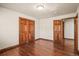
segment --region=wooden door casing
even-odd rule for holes
[[[78,54],[78,14],[75,18],[74,16],[74,52]]]
[[[54,37],[54,43],[56,44],[60,47],[64,47],[64,24],[63,20],[54,20],[53,23]]]

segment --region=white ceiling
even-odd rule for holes
[[[57,16],[70,13],[76,12],[77,8],[79,4],[77,3],[45,3],[43,4],[45,8],[43,10],[39,10],[35,7],[40,4],[38,3],[0,3],[0,6],[3,7],[8,8],[13,10],[18,11],[33,17],[38,18],[45,18]]]

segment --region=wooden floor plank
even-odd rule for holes
[[[68,40],[68,42],[66,46],[65,46],[63,50],[61,49],[59,49],[53,45],[56,45],[51,41],[50,41],[39,39],[40,40],[36,40],[35,43],[25,44],[21,46],[15,48],[7,51],[3,53],[0,54],[0,56],[76,56],[74,53],[73,45],[72,44],[70,40],[70,44]]]

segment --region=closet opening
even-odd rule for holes
[[[60,48],[68,52],[72,52],[76,54],[78,54],[78,14],[76,17],[72,17],[59,20],[55,20],[53,21],[53,25],[54,39],[54,46],[58,48]]]
[[[74,23],[74,19],[75,21],[74,17],[69,18],[63,19],[64,23],[64,36],[65,46],[65,50],[68,50],[70,52],[74,52],[74,38],[75,40],[74,35],[74,27],[75,29]]]

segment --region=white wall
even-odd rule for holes
[[[41,19],[40,22],[40,38],[43,38],[52,40],[52,34],[53,30],[52,32],[53,27],[52,29],[53,26],[52,21],[53,23],[52,19]]]
[[[32,19],[36,21],[35,24],[37,24],[38,20],[37,22],[36,19],[28,16],[21,13],[17,12],[7,9],[0,7],[0,49],[2,49],[8,47],[13,46],[19,43],[19,35],[18,37],[19,33],[19,16],[22,16],[27,18]],[[37,29],[38,31],[37,26],[39,25],[36,25],[35,28],[36,29],[35,34],[36,35],[38,35],[38,33]],[[35,36],[35,38],[39,38],[36,36]]]
[[[37,19],[35,21],[35,39],[41,38],[40,37],[40,21],[41,20]]]
[[[67,38],[74,39],[74,19],[73,18],[71,19],[64,19],[64,38]]]
[[[53,40],[53,20],[60,20],[65,18],[74,17],[75,15],[75,13],[71,13],[69,14],[64,15],[53,17],[44,19],[40,19],[40,38],[45,38],[46,39]],[[69,35],[72,39],[73,37],[73,33],[71,36]],[[72,20],[72,22],[73,22],[73,21]],[[72,24],[71,23],[71,25],[72,25]],[[73,31],[73,30],[72,29],[72,31]],[[68,35],[67,34],[67,36],[68,36]]]

